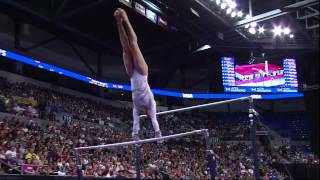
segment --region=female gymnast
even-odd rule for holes
[[[123,49],[123,59],[127,74],[130,77],[132,90],[133,110],[133,128],[132,137],[134,141],[139,140],[139,135],[140,125],[139,114],[145,112],[151,119],[152,123],[155,133],[155,138],[161,137],[161,133],[157,119],[156,114],[156,103],[153,95],[150,89],[148,82],[148,67],[140,50],[137,40],[137,36],[130,22],[126,13],[122,8],[118,8],[114,14],[116,21],[121,44]]]

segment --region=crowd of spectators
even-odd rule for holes
[[[21,82],[23,83],[12,83],[4,78],[0,77],[0,95],[4,99],[5,103],[5,107],[4,107],[7,112],[15,113],[23,116],[38,117],[42,119],[49,119],[53,120],[57,113],[63,112],[71,114],[74,119],[92,122],[100,122],[98,121],[110,122],[111,118],[117,118],[121,117],[127,110],[119,108],[114,108],[113,106],[107,105],[100,102],[96,102],[90,99],[57,92],[52,89],[43,88],[32,84]]]
[[[5,166],[6,172],[15,172],[20,171],[27,174],[39,174],[76,175],[75,156],[72,150],[74,147],[105,144],[127,141],[131,139],[130,129],[116,128],[112,126],[95,126],[94,123],[100,121],[111,122],[112,118],[121,118],[122,122],[131,126],[131,110],[117,108],[87,99],[69,95],[25,83],[11,83],[0,77],[0,99],[3,103],[0,107],[0,111],[16,114],[15,119],[8,118],[0,119],[0,160],[6,164],[10,164],[10,168]],[[204,128],[209,129],[211,135],[220,140],[211,147],[216,154],[217,174],[217,179],[253,179],[253,165],[252,154],[250,146],[243,142],[225,143],[224,140],[249,140],[249,123],[245,121],[238,121],[225,123],[218,117],[211,113],[190,112],[165,116],[159,118],[160,127],[164,135],[179,133]],[[199,138],[189,138],[160,144],[146,144],[142,146],[142,178],[162,178],[166,176],[175,179],[208,179],[209,175],[204,144]],[[136,177],[135,171],[134,146],[105,150],[95,150],[80,152],[83,172],[86,176],[123,177]],[[282,179],[286,176],[271,167],[273,162],[294,161],[306,158],[301,149],[295,148],[290,149],[290,153],[280,146],[275,153],[260,151],[259,157],[261,161],[260,174],[267,179],[273,176]],[[65,112],[71,114],[73,118],[82,121],[93,122],[91,126],[72,122],[62,122],[50,121],[59,112]],[[140,138],[153,137],[151,122],[145,118],[141,123],[143,125]],[[308,157],[308,162],[319,163],[316,156]],[[19,119],[19,117],[28,117],[27,121]],[[36,118],[44,119],[42,121],[34,120]]]
[[[10,83],[5,79],[0,77],[0,94],[3,98],[5,103],[5,111],[23,116],[34,117],[39,117],[42,119],[46,119],[53,120],[58,113],[63,112],[70,114],[73,119],[98,123],[102,121],[106,124],[114,118],[118,118],[125,124],[131,124],[131,109],[117,108],[85,98],[78,97],[57,92],[51,89],[42,88],[29,83]],[[202,128],[210,129],[212,134],[221,139],[228,140],[249,140],[249,124],[240,122],[228,123],[218,122],[218,118],[212,113],[190,112],[192,113],[186,113],[159,117],[159,123],[166,126],[161,126],[162,134],[168,134],[179,133]],[[150,121],[148,120],[144,123],[147,124],[144,129],[152,129]],[[23,98],[23,102],[19,103],[19,101]],[[197,120],[201,118],[201,122]]]
[[[0,159],[5,162],[14,166],[21,167],[20,171],[24,173],[31,174],[76,175],[75,156],[74,157],[73,147],[113,143],[130,140],[130,132],[118,131],[114,129],[106,127],[96,127],[82,126],[78,124],[63,124],[52,122],[40,123],[36,121],[21,121],[17,119],[9,119],[5,118],[0,121],[0,134],[1,138],[0,155]],[[142,177],[147,178],[159,178],[166,176],[175,179],[209,179],[209,173],[205,152],[205,148],[200,139],[195,141],[192,139],[186,139],[160,144],[146,144],[142,146]],[[111,149],[109,150],[98,150],[84,151],[80,153],[81,157],[83,173],[87,176],[97,176],[114,177],[118,176],[129,177],[135,177],[135,170],[134,147],[128,147]],[[242,143],[230,144],[220,143],[212,147],[217,159],[217,170],[219,179],[239,177],[237,178],[253,178],[253,163],[249,146]],[[283,177],[283,175],[271,168],[269,164],[263,164],[264,175],[275,175],[279,177]]]
[[[78,124],[61,124],[53,122],[41,123],[34,121],[21,121],[17,119],[5,119],[0,120],[0,134],[1,138],[0,143],[0,159],[8,164],[15,166],[20,166],[23,173],[33,174],[32,173],[64,175],[76,175],[75,156],[72,150],[74,147],[112,143],[126,141],[130,140],[130,132],[120,131],[106,127],[98,127],[82,126]],[[146,178],[159,178],[161,174],[180,178],[186,173],[194,178],[201,179],[206,179],[208,175],[205,158],[205,149],[199,145],[174,142],[166,144],[146,144],[142,146],[142,159],[143,171],[142,176]],[[83,173],[87,176],[100,176],[113,177],[118,176],[135,177],[135,170],[134,147],[128,147],[105,150],[98,150],[84,151],[80,153],[83,167]]]
[[[309,145],[295,145],[287,146],[289,145],[284,145],[275,149],[275,151],[279,153],[279,155],[283,157],[289,162],[301,164],[319,164],[319,158],[314,155],[311,150]]]

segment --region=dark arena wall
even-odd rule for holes
[[[304,93],[305,97],[305,102],[309,116],[311,118],[309,118],[312,130],[312,137],[311,141],[312,143],[312,147],[315,152],[315,153],[319,155],[319,108],[319,101],[317,101],[319,98],[319,89],[317,90],[308,91]]]

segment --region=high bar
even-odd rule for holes
[[[232,102],[247,100],[255,98],[252,96],[247,96],[245,97],[244,97],[233,99],[222,101],[216,102],[205,104],[193,106],[177,109],[176,109],[165,111],[159,112],[155,114],[157,115],[161,115],[168,114],[176,112],[180,112],[189,110],[201,108],[206,107],[212,106],[216,105],[225,104]],[[147,117],[147,115],[140,115],[139,118],[143,118]]]
[[[189,132],[177,134],[167,136],[163,136],[159,138],[153,138],[136,141],[132,141],[126,142],[118,143],[103,145],[92,146],[73,148],[76,150],[85,150],[94,149],[107,148],[123,146],[131,145],[135,145],[147,143],[154,142],[158,141],[165,140],[187,136],[198,134],[201,134],[209,131],[206,129],[200,129],[202,130],[197,130]]]

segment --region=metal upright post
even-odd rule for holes
[[[252,2],[253,1],[249,0],[248,4],[249,2],[249,14],[251,18],[253,16],[252,9]]]
[[[206,151],[208,160],[208,164],[210,172],[210,177],[211,175],[210,179],[213,180],[215,179],[217,173],[216,172],[216,164],[214,156],[214,152],[211,150],[210,149],[209,133],[207,129],[203,134],[205,139],[206,147]]]
[[[140,180],[141,178],[141,173],[140,175],[141,169],[141,163],[140,165],[141,159],[141,146],[142,145],[138,144],[134,146],[136,146],[136,152],[135,157],[136,155],[136,179]]]
[[[258,180],[259,180],[260,177],[259,172],[259,163],[257,154],[256,137],[256,132],[257,126],[255,118],[255,112],[253,102],[253,97],[249,98],[249,111],[250,127],[251,133],[252,149],[254,164],[254,171],[255,179]]]
[[[84,179],[83,176],[81,163],[79,154],[78,150],[75,150],[76,161],[77,169],[78,180],[83,180]]]

